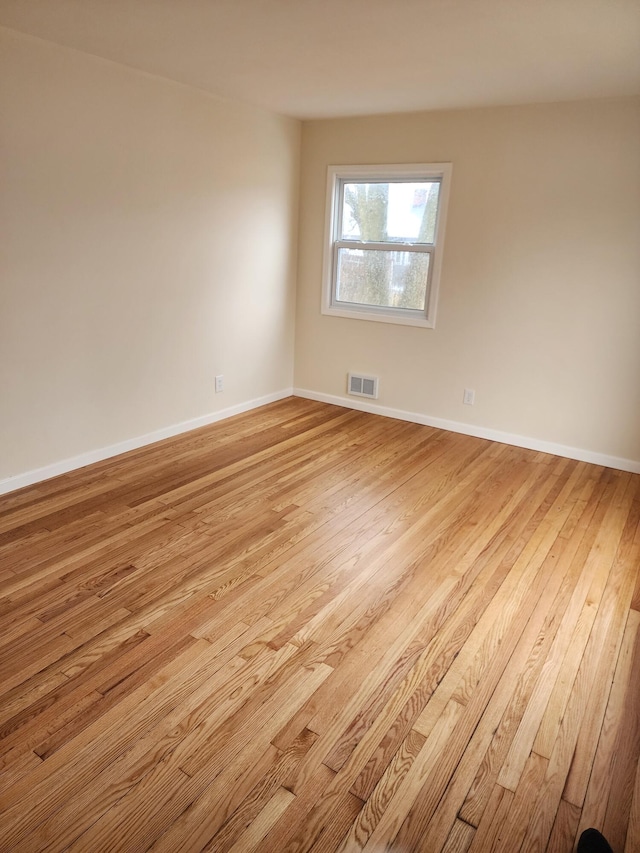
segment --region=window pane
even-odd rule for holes
[[[339,248],[338,253],[338,262],[336,294],[337,301],[372,306],[380,306],[404,309],[424,310],[428,277],[430,254],[425,252],[411,252]]]
[[[352,239],[373,242],[406,242],[432,244],[434,240],[440,186],[440,182],[432,180],[405,182],[351,182],[343,184],[343,210],[341,239]]]

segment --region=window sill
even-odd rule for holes
[[[373,310],[368,310],[365,308],[343,308],[335,306],[329,306],[323,305],[321,314],[351,319],[370,321],[383,323],[426,328],[434,328],[435,323],[429,320],[423,315],[417,314],[404,314]]]

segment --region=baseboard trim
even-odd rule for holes
[[[300,388],[293,388],[293,394],[300,397],[379,415],[407,421],[497,442],[607,467],[633,473],[640,473],[640,461],[631,460],[573,447],[456,421],[452,421],[417,413],[392,408],[360,400],[353,400],[343,397],[316,392]]]
[[[537,451],[633,473],[640,473],[640,461],[636,461],[492,429],[379,405],[360,400],[354,400],[299,388],[289,388],[186,421],[181,422],[140,436],[0,480],[0,496],[86,466],[225,419],[286,398],[291,395],[433,427]]]
[[[85,453],[36,469],[0,480],[0,495],[8,493],[52,478],[57,476],[157,442],[228,418],[293,395],[293,388],[288,388],[280,391],[186,421],[171,425],[153,432]]]

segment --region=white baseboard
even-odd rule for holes
[[[280,391],[164,428],[102,448],[84,453],[46,466],[0,480],[0,495],[19,489],[118,455],[216,422],[272,402],[292,396],[293,390],[289,388]]]
[[[528,449],[633,473],[640,473],[640,461],[622,458],[582,449],[465,423],[438,418],[388,407],[360,400],[353,400],[343,397],[316,392],[294,387],[293,394],[297,396],[361,411],[416,423]]]
[[[524,448],[634,473],[640,473],[640,462],[491,429],[392,408],[363,401],[296,388],[289,388],[186,421],[106,447],[84,453],[49,465],[0,480],[0,495],[5,494],[59,475],[192,430],[285,398],[292,395],[362,411],[434,427]]]

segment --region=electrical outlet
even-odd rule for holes
[[[215,378],[215,392],[218,393],[223,392],[224,388],[224,375],[217,375]]]
[[[474,405],[475,399],[475,391],[471,389],[464,389],[463,402],[466,405]]]

